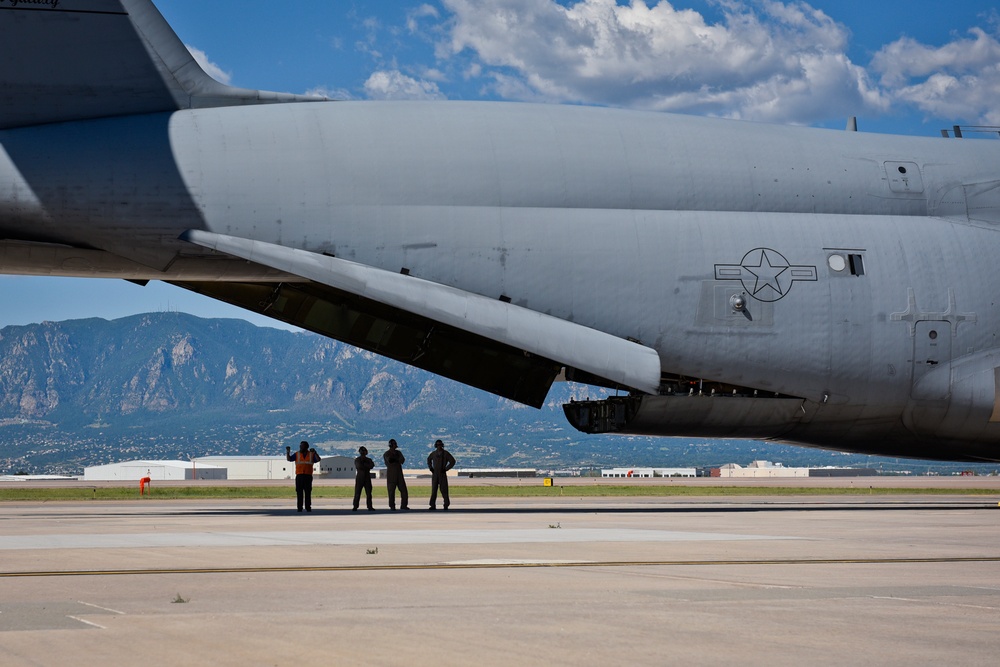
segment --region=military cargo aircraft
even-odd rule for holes
[[[9,55],[0,64],[0,272],[18,274],[160,280],[322,334],[532,406],[541,406],[554,380],[572,380],[612,388],[607,398],[565,405],[573,426],[587,432],[767,439],[848,451],[947,460],[1000,461],[1000,141],[889,136],[601,108],[507,103],[333,101],[230,87],[208,78],[149,0],[0,0],[0,41]]]

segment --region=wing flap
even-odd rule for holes
[[[498,344],[537,357],[604,379],[612,384],[656,394],[660,379],[659,355],[653,349],[609,334],[504,302],[414,277],[390,272],[342,259],[291,248],[198,230],[190,230],[180,237],[186,241],[302,277],[327,286]]]

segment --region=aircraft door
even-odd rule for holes
[[[950,374],[949,370],[951,363],[951,324],[947,321],[916,321],[915,331],[911,393],[912,398],[923,400],[946,400],[950,392]],[[921,381],[934,370],[934,377],[923,382]]]

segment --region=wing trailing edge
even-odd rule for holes
[[[430,323],[425,340],[415,346],[421,349],[410,360],[405,353],[386,355],[529,404],[540,405],[559,368],[565,367],[619,386],[654,394],[658,391],[661,371],[658,353],[647,346],[509,303],[407,275],[399,274],[342,259],[282,246],[198,230],[189,230],[180,237],[185,241],[304,278],[342,293],[404,314]],[[524,387],[509,391],[500,386],[492,386],[488,378],[479,383],[446,358],[437,365],[421,365],[420,359],[435,327],[471,336],[486,343],[483,347],[485,354],[507,353],[506,361],[497,364],[497,373],[512,372],[526,359],[536,360],[521,375],[548,378],[547,383],[526,393]],[[372,340],[371,327],[361,339],[361,346],[384,353]],[[332,330],[328,324],[316,323],[310,329],[322,332]],[[329,320],[347,317],[341,311],[330,311]],[[537,372],[539,366],[551,369],[548,374]],[[358,344],[347,336],[341,337],[334,332],[334,336]],[[508,383],[517,385],[517,378],[510,378]],[[498,347],[490,350],[490,342]]]

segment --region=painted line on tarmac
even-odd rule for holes
[[[425,529],[391,530],[234,531],[85,534],[54,534],[3,536],[0,542],[0,551],[70,549],[188,547],[223,547],[396,544],[477,544],[604,542],[630,543],[641,542],[739,541],[760,540],[792,540],[801,538],[782,536],[616,528],[570,528],[551,530],[559,524],[549,528],[521,529],[501,529],[429,530]]]
[[[794,559],[625,561],[469,561],[416,564],[318,566],[256,567],[178,568],[42,571],[0,572],[0,578],[41,577],[122,576],[137,575],[274,573],[313,572],[344,572],[434,570],[537,568],[655,567],[722,566],[781,565],[853,565],[876,564],[896,565],[938,563],[967,563],[976,562],[987,563],[1000,562],[1000,556],[968,557]]]

